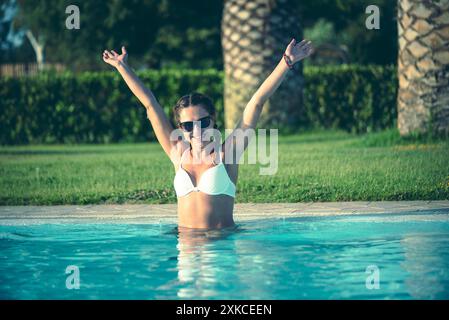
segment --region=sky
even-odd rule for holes
[[[15,1],[7,1],[2,4],[2,9],[4,9],[0,11],[4,12],[4,14],[0,19],[1,22],[9,22],[10,25],[17,11],[17,8],[15,4]],[[6,40],[11,43],[16,47],[21,45],[23,42],[24,31],[20,31],[16,32],[11,28],[9,32]],[[2,43],[1,45],[3,49],[6,45]],[[2,27],[0,23],[0,28]]]

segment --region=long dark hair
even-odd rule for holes
[[[187,95],[182,96],[177,102],[173,109],[173,113],[175,118],[176,125],[180,126],[179,125],[179,113],[181,109],[191,106],[199,106],[204,108],[209,114],[214,121],[214,128],[217,128],[216,121],[216,110],[211,98],[204,94],[196,92],[194,92]]]

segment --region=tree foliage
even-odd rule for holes
[[[98,70],[107,68],[101,60],[101,54],[104,49],[120,48],[121,44],[127,46],[132,64],[138,67],[160,68],[165,67],[200,68],[223,68],[220,34],[220,25],[224,0],[112,0],[108,1],[86,0],[81,1],[65,0],[1,0],[2,5],[12,3],[18,8],[13,25],[15,31],[29,29],[46,43],[45,52],[47,61],[63,63],[75,70]],[[296,2],[301,13],[299,17],[305,29],[313,30],[315,35],[326,34],[333,42],[348,51],[350,63],[364,63],[387,64],[396,63],[397,50],[396,1],[390,0],[303,0]],[[31,62],[35,58],[26,37],[21,48],[7,47],[5,33],[9,31],[9,25],[0,28],[2,60]],[[66,17],[65,8],[72,4],[78,5],[81,15],[81,30],[68,30],[65,26]],[[380,7],[381,30],[369,30],[365,29],[366,7],[373,4]],[[0,15],[4,16],[4,10],[0,10]]]

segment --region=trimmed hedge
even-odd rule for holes
[[[363,133],[377,131],[397,125],[397,113],[396,102],[398,83],[396,66],[377,66],[339,65],[340,66],[309,67],[304,69],[305,84],[304,97],[304,104],[307,120],[313,127],[341,129],[354,133]]]
[[[0,144],[67,143],[95,143],[147,141],[155,138],[144,109],[139,101],[135,98],[117,72],[87,72],[79,74],[44,74],[34,77],[12,78],[0,78]],[[304,70],[305,81],[304,96],[306,116],[305,122],[311,127],[340,128],[354,132],[367,132],[390,127],[396,123],[396,97],[397,85],[396,68],[388,66],[344,66],[309,67]],[[223,128],[223,72],[211,69],[207,70],[167,70],[138,72],[139,77],[150,87],[167,114],[173,119],[172,108],[179,97],[192,91],[204,92],[211,97],[215,103],[218,115],[218,126]]]

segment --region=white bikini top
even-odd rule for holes
[[[174,187],[178,198],[186,195],[193,191],[200,191],[210,195],[216,195],[225,194],[235,198],[236,187],[229,177],[226,169],[222,161],[221,151],[219,152],[220,156],[220,163],[217,165],[206,170],[200,178],[197,186],[195,188],[187,171],[182,168],[182,163],[185,153],[191,149],[189,148],[182,153],[178,171],[176,173],[174,180]]]

